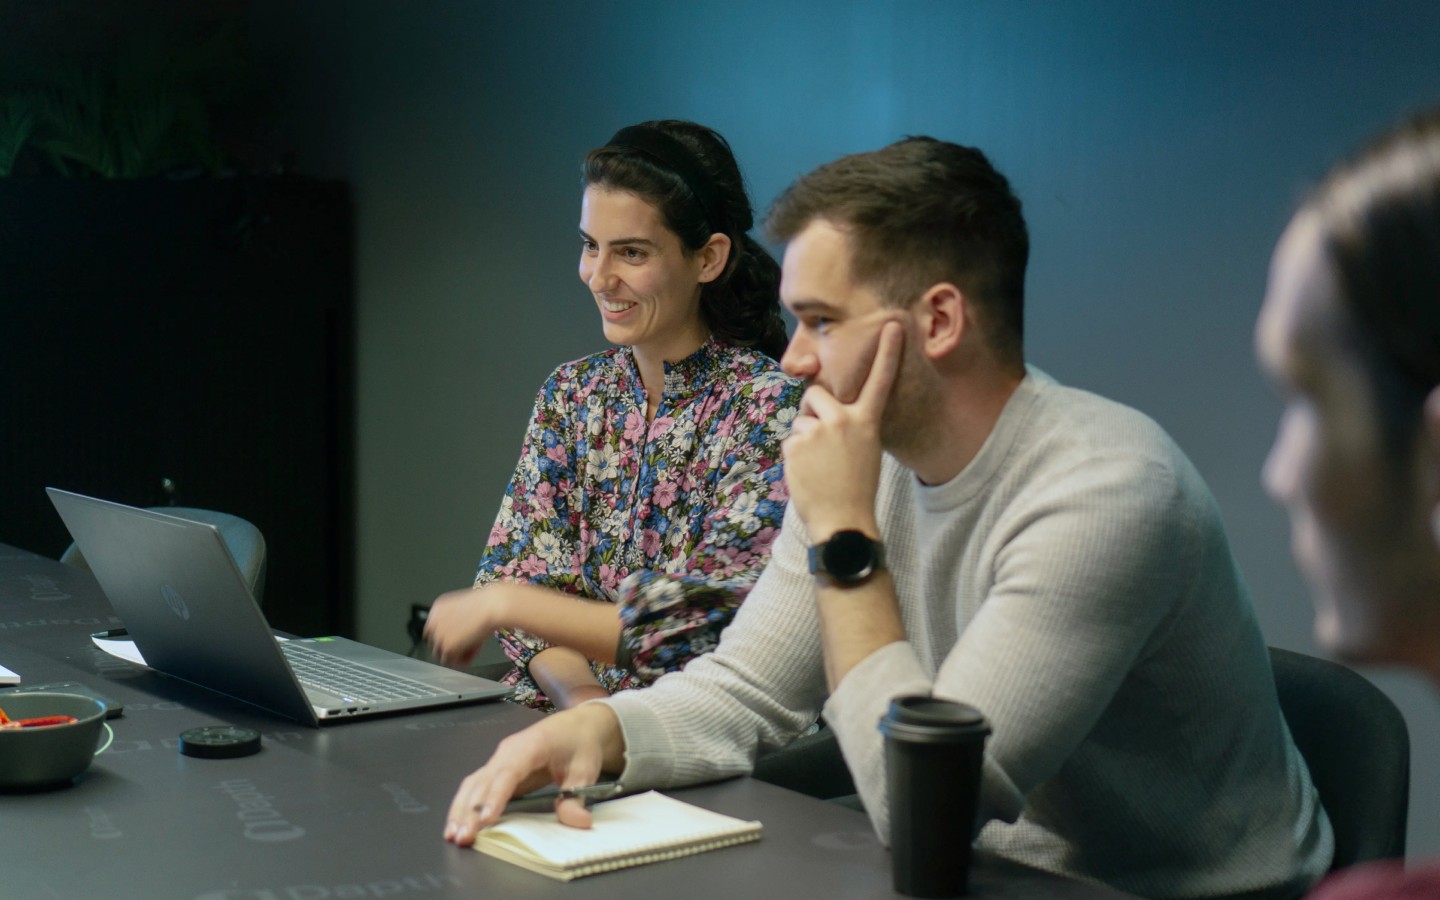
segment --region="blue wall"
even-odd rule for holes
[[[696,118],[730,138],[762,209],[793,177],[830,158],[920,132],[981,146],[1014,181],[1032,226],[1029,358],[1062,380],[1129,402],[1160,421],[1192,456],[1219,498],[1270,643],[1310,651],[1310,605],[1289,561],[1287,524],[1257,483],[1279,409],[1252,363],[1251,332],[1272,244],[1299,197],[1332,161],[1404,111],[1440,101],[1440,5],[1432,2],[958,2],[633,2],[618,4],[254,0],[249,7],[253,42],[277,84],[280,138],[298,151],[301,171],[350,179],[358,204],[360,617],[362,638],[401,647],[408,604],[467,583],[516,455],[533,392],[554,364],[604,346],[592,304],[576,277],[579,158],[621,125],[656,117]],[[1411,853],[1440,853],[1440,714],[1430,690],[1408,676],[1374,675],[1411,719],[1417,759]]]

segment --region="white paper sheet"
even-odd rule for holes
[[[140,665],[146,665],[145,660],[133,641],[120,639],[103,639],[92,637],[92,642],[99,648],[111,655]]]

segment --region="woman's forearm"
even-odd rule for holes
[[[544,650],[532,658],[527,670],[540,689],[557,709],[566,709],[588,700],[606,697],[609,693],[595,678],[586,659],[579,651],[564,646],[554,646]]]
[[[517,628],[556,646],[573,648],[586,658],[614,665],[621,630],[618,605],[581,599],[565,593],[533,585],[510,582],[496,582],[479,589],[484,602],[498,602],[497,627]]]

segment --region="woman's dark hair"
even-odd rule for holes
[[[1418,431],[1425,396],[1440,383],[1440,111],[1439,107],[1407,121],[1379,137],[1357,155],[1334,169],[1306,204],[1303,213],[1313,214],[1321,230],[1322,247],[1336,277],[1341,301],[1354,321],[1360,349],[1372,376],[1372,388],[1391,452],[1405,453]]]
[[[631,192],[652,204],[689,253],[697,252],[717,232],[731,239],[731,248],[725,269],[716,279],[701,286],[700,315],[714,338],[739,346],[753,348],[778,361],[789,342],[778,299],[780,268],[772,256],[747,234],[753,223],[753,213],[739,167],[726,140],[711,128],[680,120],[658,120],[621,130],[611,142],[588,153],[583,166],[583,185]]]

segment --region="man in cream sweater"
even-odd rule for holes
[[[779,198],[768,222],[772,235],[786,242],[781,295],[799,323],[782,366],[810,384],[783,450],[791,502],[770,563],[716,651],[644,690],[583,705],[507,738],[485,765],[464,780],[452,804],[445,838],[463,845],[500,814],[508,797],[552,780],[573,787],[612,771],[630,788],[681,785],[751,770],[757,753],[785,745],[823,711],[882,841],[890,831],[879,718],[894,695],[931,693],[975,705],[989,720],[978,843],[1024,863],[1151,897],[1295,896],[1327,870],[1333,845],[1330,827],[1278,708],[1265,647],[1211,496],[1193,466],[1156,424],[1133,410],[1057,383],[1024,362],[1022,309],[1028,238],[1018,198],[979,150],[913,137],[872,153],[844,157],[800,179]],[[583,827],[589,815],[577,802],[563,802],[560,819]]]

